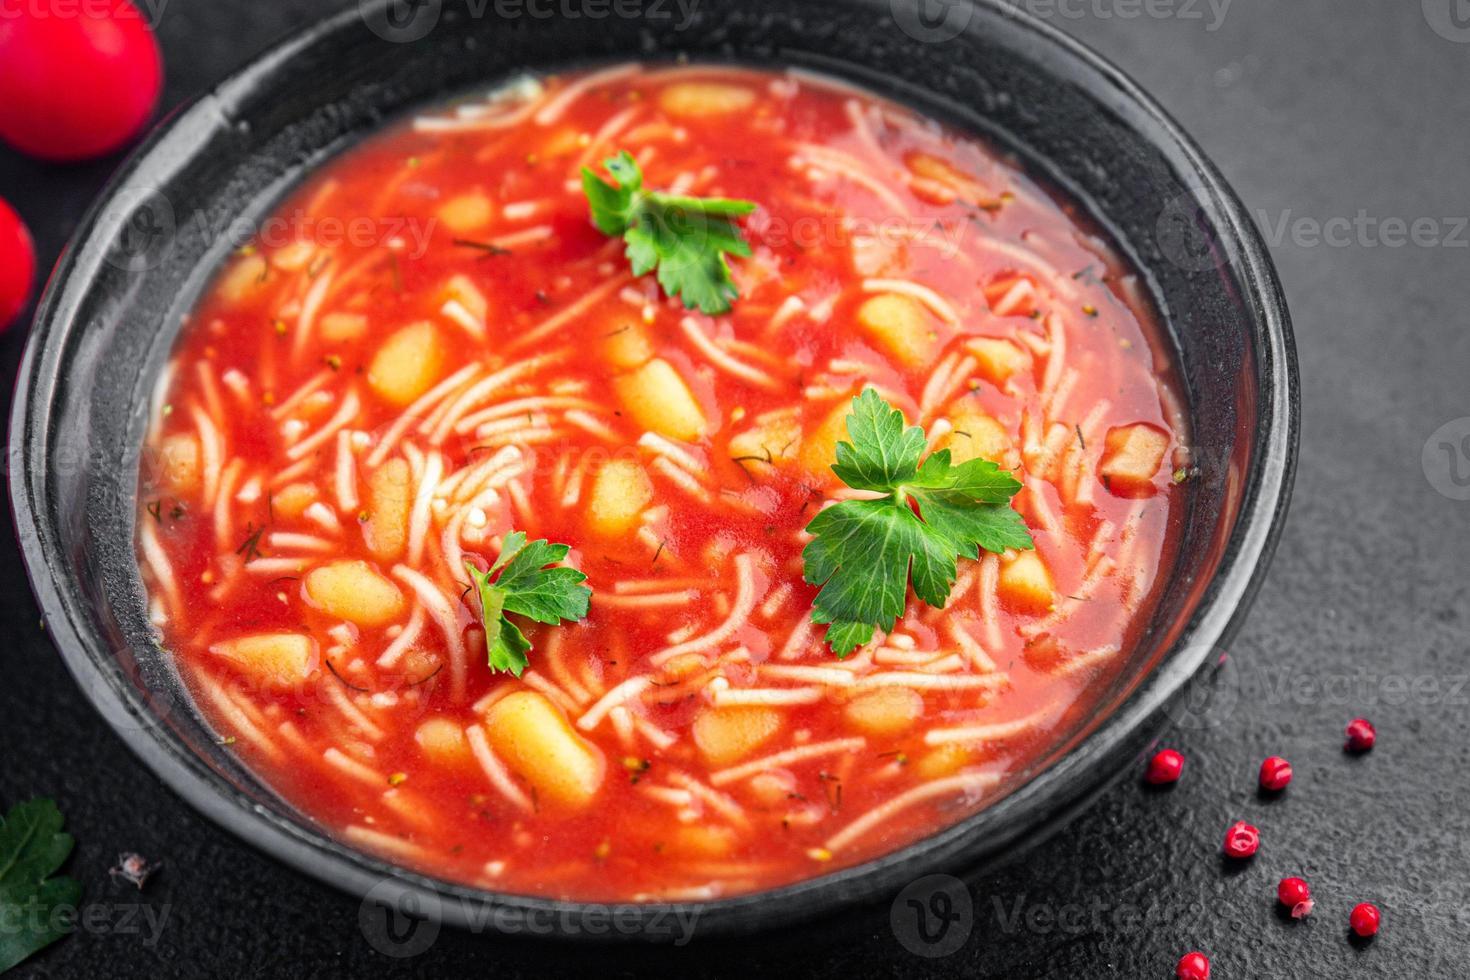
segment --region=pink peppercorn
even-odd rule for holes
[[[1274,792],[1282,790],[1290,783],[1293,777],[1293,770],[1291,764],[1285,759],[1279,756],[1272,756],[1265,759],[1261,765],[1259,777],[1260,784],[1263,789]]]
[[[1358,936],[1365,939],[1374,936],[1379,930],[1381,922],[1381,916],[1377,907],[1369,903],[1360,903],[1351,910],[1349,921],[1351,930]]]
[[[1190,952],[1180,959],[1176,968],[1176,977],[1180,980],[1209,980],[1211,969],[1210,962],[1206,956],[1199,952]]]
[[[1293,918],[1300,919],[1310,914],[1314,906],[1308,883],[1299,877],[1289,877],[1281,880],[1278,886],[1277,895],[1279,902],[1289,909]]]
[[[1224,842],[1224,853],[1231,858],[1242,859],[1249,858],[1257,852],[1260,842],[1260,836],[1258,828],[1243,821],[1237,821],[1227,832]]]
[[[1184,758],[1181,753],[1171,749],[1165,749],[1160,751],[1151,758],[1145,776],[1145,781],[1152,785],[1165,785],[1174,783],[1181,777],[1184,764]]]
[[[1376,729],[1367,719],[1357,718],[1350,722],[1346,729],[1346,749],[1358,753],[1370,751],[1376,743]]]

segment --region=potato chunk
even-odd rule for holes
[[[169,487],[173,492],[183,495],[191,494],[199,487],[201,475],[201,451],[197,437],[187,432],[168,436],[162,442],[159,452],[159,471],[160,483]]]
[[[400,329],[389,337],[375,354],[368,371],[368,383],[379,396],[397,407],[408,405],[431,388],[440,378],[447,354],[445,343],[437,328],[429,321],[421,321]]]
[[[492,219],[494,215],[493,205],[489,198],[479,192],[470,192],[452,198],[440,205],[436,213],[439,220],[452,232],[456,234],[472,233],[483,229]]]
[[[317,651],[315,641],[309,636],[298,633],[264,633],[218,642],[209,647],[210,653],[228,661],[253,681],[265,687],[275,689],[288,689],[305,681],[317,668]]]
[[[836,460],[836,443],[849,439],[846,420],[851,411],[851,402],[843,401],[836,405],[821,422],[802,439],[799,455],[802,468],[812,477],[824,483],[834,482],[837,478],[830,468]]]
[[[365,627],[381,627],[400,618],[404,608],[404,598],[397,586],[365,561],[343,560],[316,567],[306,576],[303,587],[309,601],[330,615]]]
[[[977,372],[995,385],[1003,385],[1012,375],[1028,368],[1031,362],[1028,354],[1011,341],[997,338],[979,337],[967,341],[966,347],[979,363]]]
[[[922,716],[924,709],[923,697],[911,689],[898,687],[880,688],[860,694],[847,704],[844,713],[849,724],[859,732],[876,736],[891,736],[906,731]]]
[[[297,240],[285,244],[273,251],[268,260],[271,267],[291,272],[297,272],[306,268],[315,257],[319,249],[309,241]]]
[[[408,463],[401,459],[393,459],[374,470],[368,477],[366,492],[366,518],[363,522],[364,540],[374,556],[383,561],[395,560],[403,553],[407,539],[411,502],[411,472]]]
[[[1110,490],[1121,495],[1145,493],[1152,489],[1154,479],[1159,470],[1169,446],[1169,434],[1144,422],[1111,429],[1107,434],[1099,474]]]
[[[277,517],[292,519],[299,517],[310,505],[319,499],[319,490],[314,484],[302,482],[289,484],[275,492],[271,500],[271,508]]]
[[[596,533],[608,536],[624,535],[636,526],[640,515],[654,496],[653,487],[643,467],[633,460],[615,459],[598,468],[586,513],[589,527]]]
[[[235,260],[221,276],[216,287],[216,293],[224,302],[226,306],[237,306],[248,301],[258,295],[269,278],[269,267],[264,257],[258,254],[249,254]]]
[[[972,762],[973,754],[971,749],[959,743],[946,743],[927,752],[915,761],[914,769],[919,779],[932,780],[954,774]]]
[[[670,85],[661,92],[658,103],[669,114],[684,117],[700,117],[731,114],[749,109],[755,103],[755,92],[746,87],[727,83],[707,81],[690,81]]]
[[[1044,612],[1050,609],[1054,602],[1055,592],[1051,573],[1036,551],[1024,551],[1016,555],[1011,561],[1002,563],[997,589],[1000,597],[1006,602],[1029,611]]]
[[[731,853],[738,841],[737,835],[731,828],[714,824],[690,824],[682,826],[675,830],[669,842],[670,849],[677,855],[706,858],[715,858],[726,857]]]
[[[999,421],[977,409],[965,408],[951,417],[952,431],[936,444],[936,449],[950,449],[952,461],[956,464],[967,462],[976,458],[989,460],[1006,468],[1010,463],[1009,457],[1013,448],[1009,434]]]
[[[935,186],[942,188],[950,194],[973,205],[990,208],[1000,205],[1000,201],[983,186],[976,178],[943,159],[923,152],[915,152],[905,156],[905,162],[912,173]],[[929,196],[933,203],[948,203]]]
[[[577,733],[557,708],[544,695],[527,690],[513,693],[495,702],[486,712],[484,727],[490,744],[496,755],[535,789],[542,804],[550,803],[570,808],[586,807],[595,798],[603,781],[605,764],[600,752]]]
[[[367,316],[359,313],[341,312],[332,312],[323,316],[318,325],[318,331],[322,339],[332,343],[340,343],[359,339],[366,333],[369,323]]]
[[[695,441],[705,434],[707,422],[702,409],[678,371],[666,360],[657,357],[636,369],[614,378],[614,388],[629,414],[643,427],[667,437],[684,441]]]
[[[765,473],[773,466],[779,466],[796,458],[801,448],[801,428],[796,414],[781,413],[764,420],[753,427],[732,437],[728,445],[729,456],[739,462],[749,473]]]
[[[859,308],[856,315],[858,324],[878,347],[905,367],[917,367],[929,363],[933,358],[937,345],[937,334],[930,314],[922,304],[911,296],[895,293],[882,293],[867,299]]]
[[[415,733],[415,739],[421,751],[431,763],[443,766],[462,766],[473,760],[468,742],[460,725],[453,720],[445,717],[434,717],[421,723]]]
[[[782,715],[777,709],[759,705],[719,708],[704,706],[695,717],[692,728],[694,742],[706,763],[715,767],[728,766],[744,758],[774,737],[783,725]]]
[[[626,370],[638,367],[652,359],[654,354],[646,329],[642,323],[630,317],[620,317],[610,324],[603,343],[604,354],[617,370]]]

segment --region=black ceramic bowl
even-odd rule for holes
[[[941,5],[932,19],[904,0],[702,0],[693,10],[662,0],[537,5],[364,2],[278,47],[175,116],[128,161],[84,222],[48,285],[20,374],[10,433],[10,488],[25,558],[55,643],[88,696],[148,767],[207,816],[289,864],[351,892],[455,922],[512,931],[586,935],[583,905],[478,890],[398,869],[335,841],[239,765],[196,714],[167,660],[149,640],[133,546],[136,476],[150,393],[186,311],[232,241],[231,222],[258,218],[315,163],[412,107],[530,70],[629,59],[689,58],[808,68],[846,78],[993,140],[1082,203],[1140,269],[1167,322],[1190,400],[1201,472],[1192,489],[1176,567],[1131,662],[1092,718],[1014,782],[1006,796],[967,820],[868,864],[775,890],[695,905],[634,907],[616,934],[658,937],[671,909],[697,918],[700,934],[746,931],[797,920],[882,894],[928,870],[970,868],[1014,853],[1066,819],[1143,752],[1231,633],[1261,579],[1289,494],[1297,436],[1296,368],[1286,311],[1272,267],[1241,206],[1198,150],[1136,85],[1073,41],[997,1]]]

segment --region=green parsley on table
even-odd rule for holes
[[[845,500],[824,509],[805,528],[814,538],[803,551],[806,583],[822,586],[813,606],[813,623],[827,625],[826,641],[841,658],[872,639],[876,627],[888,632],[904,610],[910,577],[915,594],[928,605],[943,608],[956,578],[958,557],[978,559],[980,549],[997,553],[1012,549],[1030,549],[1035,546],[1022,518],[1009,503],[1022,484],[990,460],[976,459],[954,465],[947,449],[924,455],[927,440],[921,427],[905,425],[903,415],[869,387],[856,398],[846,422],[851,442],[838,442],[833,470],[850,488],[884,494],[880,498]]]
[[[581,571],[567,567],[546,567],[563,561],[571,550],[567,544],[552,544],[545,539],[528,542],[525,532],[515,531],[506,534],[501,552],[494,564],[483,572],[467,559],[465,564],[479,593],[491,669],[520,676],[528,664],[527,655],[532,645],[507,615],[513,613],[547,625],[557,625],[564,620],[579,620],[587,615],[592,590],[582,584],[587,578]]]
[[[582,185],[590,207],[593,224],[607,236],[623,237],[634,274],[640,276],[656,269],[658,282],[669,297],[680,296],[685,305],[711,315],[728,312],[738,294],[725,256],[749,257],[751,250],[733,219],[751,213],[757,206],[748,201],[675,195],[644,189],[641,168],[626,150],[604,161],[604,167],[617,183],[609,183],[589,168],[582,169]]]
[[[55,914],[59,908],[76,908],[81,898],[81,886],[73,879],[62,876],[53,877],[73,850],[74,839],[63,831],[63,817],[53,801],[47,799],[35,799],[13,805],[0,823],[0,939],[0,974],[70,932]]]

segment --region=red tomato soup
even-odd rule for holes
[[[525,82],[403,122],[321,166],[228,261],[191,315],[158,392],[140,486],[138,553],[160,637],[224,744],[328,834],[402,866],[501,891],[589,900],[705,899],[787,884],[892,851],[976,811],[1087,716],[1121,669],[1171,557],[1187,465],[1185,420],[1167,353],[1133,274],[1079,215],[985,145],[876,97],[804,74],[628,65]],[[1037,547],[965,558],[943,609],[909,597],[894,627],[841,659],[826,646],[802,571],[808,524],[825,506],[856,497],[831,470],[855,395],[871,387],[956,462],[988,458],[1022,482],[1014,501]],[[729,312],[707,315],[665,295],[654,274],[635,275],[620,241],[593,227],[579,173],[625,149],[640,164],[646,189],[756,202],[741,224],[752,254],[729,258],[737,295]],[[511,531],[566,544],[593,594],[586,617],[551,626],[510,615],[532,645],[522,676],[490,668],[480,596],[465,566],[490,567]]]

